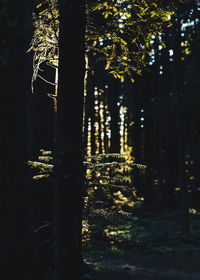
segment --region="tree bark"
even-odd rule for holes
[[[95,125],[94,127],[95,119],[95,99],[94,95],[95,87],[95,74],[93,65],[92,56],[89,52],[88,54],[88,62],[89,66],[87,84],[87,101],[86,103],[88,107],[88,118],[90,118],[91,132],[91,140],[90,138],[91,144],[90,142],[91,148],[91,153],[92,155],[95,154],[96,147],[95,146]]]
[[[110,152],[113,153],[119,153],[120,151],[120,141],[119,124],[118,126],[119,118],[119,106],[117,105],[119,94],[119,82],[117,79],[111,78],[109,79],[108,88],[108,101],[109,109],[111,117],[110,127],[111,129],[111,147]]]
[[[5,27],[6,33],[2,35],[5,40],[7,49],[2,53],[7,54],[6,65],[0,65],[3,74],[3,82],[1,85],[1,119],[0,123],[2,131],[1,140],[1,164],[3,167],[3,173],[1,177],[1,209],[0,252],[0,278],[7,280],[12,278],[27,279],[33,279],[33,273],[30,273],[33,262],[33,255],[32,238],[30,234],[30,227],[29,188],[27,180],[27,171],[26,167],[27,155],[27,130],[26,124],[27,110],[26,93],[32,94],[30,85],[32,62],[26,54],[32,33],[31,32],[32,1],[18,1],[11,3],[5,3],[9,19],[9,25]],[[6,37],[9,29],[9,41]]]
[[[76,1],[64,0],[59,1],[60,24],[59,45],[59,66],[58,87],[57,108],[54,157],[53,188],[53,244],[54,280],[63,280],[71,277],[75,280],[81,279],[81,240],[82,206],[83,171],[82,156],[82,132],[83,110],[84,85],[85,63],[85,9],[83,0]]]
[[[179,18],[174,24],[176,29],[175,38],[174,42],[176,42],[174,46],[174,63],[173,61],[174,76],[177,79],[174,79],[174,87],[175,103],[175,107],[176,113],[175,111],[176,134],[177,160],[177,185],[180,189],[181,196],[180,197],[180,209],[181,214],[180,221],[181,221],[180,226],[183,234],[189,234],[190,230],[189,219],[189,203],[188,192],[186,184],[185,171],[185,148],[184,125],[184,119],[185,113],[184,115],[183,94],[183,78],[182,59],[181,61],[182,56],[181,41],[182,43],[181,32],[181,24]],[[176,75],[178,72],[178,76]]]

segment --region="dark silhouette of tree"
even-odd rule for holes
[[[2,102],[1,111],[1,125],[2,129],[1,140],[1,168],[2,172],[1,181],[1,233],[0,231],[1,238],[0,253],[1,257],[0,266],[0,277],[4,279],[11,279],[15,277],[23,279],[36,279],[38,270],[37,269],[34,247],[34,239],[32,219],[32,210],[30,203],[32,199],[30,195],[31,189],[29,182],[29,176],[26,166],[26,162],[32,147],[32,139],[30,133],[32,124],[27,117],[29,114],[29,95],[31,94],[30,83],[32,72],[32,62],[29,54],[26,55],[32,35],[32,1],[4,1],[2,4],[2,18],[1,41],[2,55],[0,61],[0,66],[4,81],[1,85],[1,98]]]
[[[58,87],[57,106],[54,156],[53,189],[53,239],[54,279],[59,280],[71,277],[78,280],[81,276],[81,238],[82,194],[83,185],[82,146],[83,99],[84,87],[85,61],[85,12],[84,1],[81,0],[76,2],[60,0],[58,1],[59,9],[60,26],[59,37],[59,72]]]
[[[120,151],[120,138],[119,129],[120,131],[119,124],[119,108],[118,104],[119,100],[120,84],[120,81],[112,77],[109,77],[108,80],[108,104],[110,112],[111,118],[110,124],[111,134],[111,145],[110,149],[111,153],[119,153]]]

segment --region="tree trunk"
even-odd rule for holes
[[[83,146],[84,154],[86,154],[87,156],[88,138],[88,134],[89,116],[89,104],[88,88],[88,81],[89,63],[89,59],[88,54],[85,54],[85,58],[86,66],[85,64],[86,71],[85,69],[84,86],[84,100],[83,117]]]
[[[14,278],[25,279],[33,279],[32,267],[33,261],[33,240],[31,234],[30,220],[29,195],[29,187],[27,179],[27,174],[26,163],[27,159],[26,126],[27,109],[26,94],[31,94],[30,79],[31,81],[32,62],[26,53],[32,36],[31,21],[32,1],[14,1],[16,2],[1,4],[6,5],[6,9],[9,19],[9,25],[5,29],[9,28],[9,40],[7,40],[7,33],[4,33],[2,40],[5,39],[7,49],[4,53],[5,57],[7,56],[5,65],[0,65],[3,75],[3,81],[1,84],[1,113],[0,123],[2,132],[1,139],[1,167],[3,167],[3,173],[1,177],[1,209],[0,252],[0,277],[5,280]]]
[[[33,159],[35,155],[36,146],[35,127],[35,97],[31,91],[32,67],[32,63],[33,58],[32,54],[28,53],[27,54],[33,34],[32,16],[33,8],[34,4],[32,0],[28,1],[24,0],[24,28],[25,34],[24,38],[25,42],[24,54],[25,58],[24,73],[24,82],[25,116],[26,123],[25,126],[25,145],[26,149],[25,160],[24,164],[26,164],[26,194],[25,201],[27,216],[26,215],[27,239],[27,244],[26,253],[30,256],[27,267],[27,278],[35,280],[40,278],[42,273],[39,266],[39,259],[38,244],[35,232],[34,232],[36,221],[34,206],[35,191],[35,186],[33,183],[32,175],[33,176],[32,172],[27,165],[27,160]],[[27,258],[27,254],[23,257]],[[32,273],[29,273],[31,269]]]
[[[181,32],[181,24],[179,18],[174,24],[176,29],[175,38],[174,42],[176,42],[174,46],[174,63],[173,67],[174,71],[174,77],[176,77],[174,80],[175,110],[176,134],[177,160],[177,185],[180,189],[181,196],[180,197],[180,203],[181,213],[180,222],[181,220],[180,226],[183,234],[189,234],[189,209],[188,193],[186,184],[185,171],[185,148],[184,127],[184,123],[183,90],[183,80],[182,59],[181,61],[182,56],[181,41],[182,43]],[[178,77],[177,75],[178,72]]]
[[[101,96],[101,92],[99,87],[98,89],[98,93],[97,98],[98,102],[97,106],[98,106],[97,118],[98,128],[98,137],[97,142],[98,140],[98,146],[99,154],[102,154],[102,146],[101,131],[101,121],[100,112]]]
[[[87,83],[87,98],[88,104],[87,102],[88,108],[88,118],[90,118],[91,132],[91,139],[90,137],[91,144],[90,142],[91,148],[91,153],[92,155],[95,154],[95,129],[94,125],[95,121],[95,108],[94,110],[95,102],[94,94],[95,86],[95,75],[92,63],[92,54],[91,56],[88,52],[88,57],[89,67]]]
[[[53,190],[54,197],[53,198],[53,243],[54,279],[57,280],[67,279],[71,277],[75,280],[81,279],[81,240],[82,206],[83,171],[82,158],[82,132],[83,110],[84,85],[85,63],[85,33],[85,15],[84,0],[74,1],[59,0],[60,25],[59,46],[59,66],[58,87],[57,108],[54,157]]]
[[[111,78],[109,79],[108,92],[108,102],[111,118],[110,126],[111,130],[111,150],[110,148],[111,153],[119,153],[120,151],[120,136],[119,129],[120,129],[118,124],[119,120],[119,106],[117,105],[118,101],[119,93],[119,82],[117,79]]]
[[[103,126],[104,125],[103,129],[104,133],[104,147],[105,153],[108,153],[108,138],[107,133],[108,129],[107,122],[106,117],[107,119],[107,99],[106,92],[107,92],[105,88],[103,98],[103,112],[104,122]]]

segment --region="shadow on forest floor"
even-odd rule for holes
[[[199,234],[200,222],[199,215],[190,215],[190,221],[191,233],[187,236],[182,235],[179,229],[178,218],[180,215],[174,212],[149,215],[141,214],[121,218],[121,220],[112,224],[98,224],[92,229],[96,235],[84,243],[84,254],[85,262],[88,264],[90,273],[93,277],[90,279],[99,280],[183,280],[200,280],[200,247]]]
[[[156,280],[196,280],[200,279],[200,268],[194,263],[190,263],[189,259],[185,260],[180,258],[179,260],[168,259],[165,257],[154,256],[150,256],[146,258],[141,255],[133,255],[129,258],[125,258],[118,256],[113,256],[93,256],[87,257],[86,255],[85,261],[89,266],[91,275],[93,276],[92,279],[97,280],[103,279],[106,280]]]

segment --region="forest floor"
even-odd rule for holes
[[[106,280],[200,280],[200,268],[195,265],[195,264],[181,258],[178,260],[169,259],[165,257],[153,256],[146,257],[141,255],[137,255],[130,257],[126,258],[117,256],[94,256],[86,257],[86,262],[90,267],[91,271],[92,279],[97,280],[103,279]]]
[[[89,241],[89,246],[85,246],[84,254],[85,262],[88,264],[90,273],[93,277],[90,279],[99,280],[188,280],[200,280],[200,243],[199,239],[200,223],[199,215],[190,217],[191,228],[191,232],[190,236],[186,237],[181,234],[176,227],[178,219],[174,212],[172,214],[151,216],[141,215],[131,217],[122,219],[120,224],[112,225],[107,225],[103,230],[103,236],[99,236],[96,231],[94,239]]]

